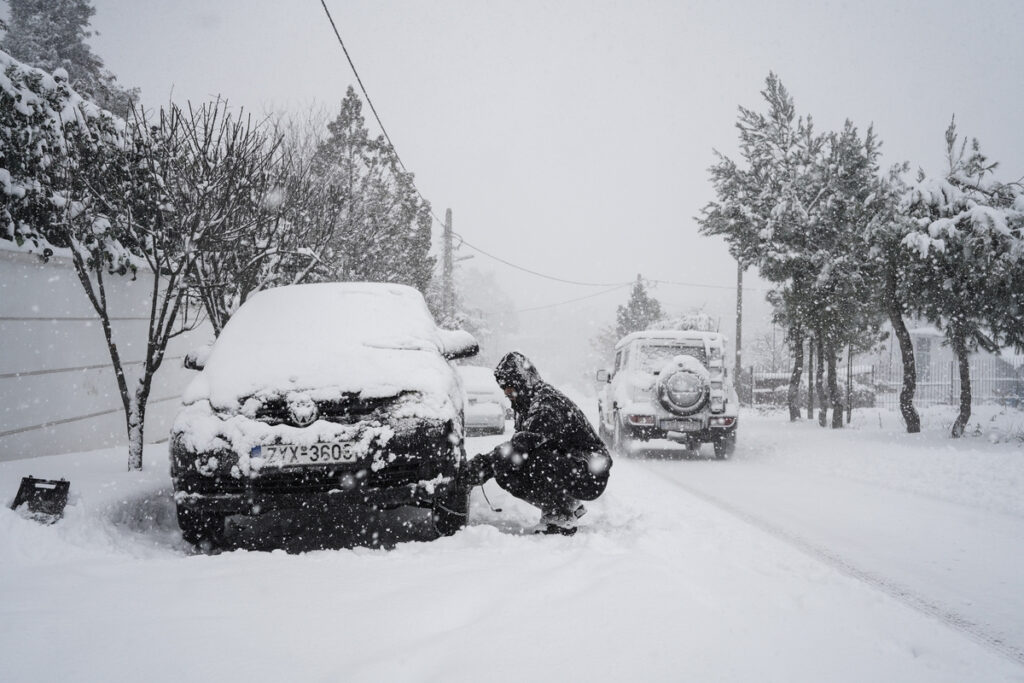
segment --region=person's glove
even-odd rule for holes
[[[462,487],[469,488],[476,486],[480,486],[495,476],[494,461],[497,456],[496,449],[494,451],[478,454],[468,461],[460,474],[458,478],[458,482]]]
[[[541,449],[548,439],[542,435],[537,433],[524,431],[515,433],[509,443],[513,452],[522,456]]]

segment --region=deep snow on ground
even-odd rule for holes
[[[538,514],[490,483],[485,487],[497,513],[474,491],[470,527],[452,537],[432,541],[426,516],[418,511],[389,513],[377,522],[378,537],[351,530],[374,520],[280,518],[249,522],[236,529],[237,549],[214,555],[197,554],[182,542],[174,520],[165,445],[148,446],[144,473],[126,473],[123,449],[0,463],[0,498],[11,499],[21,476],[68,477],[73,490],[65,519],[45,527],[0,508],[0,681],[222,680],[527,681],[535,680],[898,681],[1024,681],[1024,662],[1014,654],[1021,642],[992,643],[992,635],[1013,639],[1024,631],[1024,613],[1011,611],[980,620],[961,599],[992,606],[1021,600],[1024,535],[1005,538],[1024,521],[1024,448],[1014,432],[1022,414],[981,411],[981,435],[952,442],[943,435],[944,413],[928,413],[926,434],[902,435],[896,416],[882,412],[858,412],[852,429],[833,431],[773,414],[743,413],[737,456],[726,463],[667,449],[652,456],[616,459],[608,490],[589,510],[576,537],[539,537],[526,533]],[[996,533],[1002,547],[970,546],[959,562],[945,550],[974,526],[980,539]],[[503,437],[479,437],[468,441],[471,453],[489,449]],[[944,579],[950,572],[967,577],[957,594]],[[326,539],[308,533],[318,524],[327,528]]]

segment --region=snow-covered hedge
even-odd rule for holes
[[[26,65],[0,50],[0,195],[3,201],[0,213],[0,238],[8,242],[7,247],[35,251],[45,254],[70,246],[59,228],[63,215],[77,210],[66,192],[74,164],[68,164],[72,146],[79,145],[95,150],[98,145],[117,145],[124,135],[124,122],[78,94],[68,84],[67,73],[60,69],[52,74]]]

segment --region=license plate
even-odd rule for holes
[[[702,421],[690,419],[689,420],[683,419],[685,420],[666,420],[662,421],[662,428],[668,431],[689,432],[694,431],[698,431],[702,429]]]
[[[349,443],[320,443],[309,445],[293,445],[287,444],[265,445],[260,447],[261,454],[267,465],[286,467],[329,464],[348,463],[356,462],[358,457]]]

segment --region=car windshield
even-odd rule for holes
[[[669,361],[677,355],[691,355],[706,366],[707,360],[705,349],[701,346],[678,343],[659,343],[657,344],[645,344],[638,349],[636,366],[639,370],[649,373],[657,372]]]

